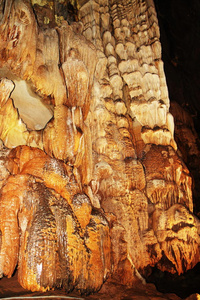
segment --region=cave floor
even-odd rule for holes
[[[77,294],[79,293],[74,292],[67,294],[62,290],[49,291],[44,293],[38,292],[31,292],[22,288],[19,284],[17,280],[17,273],[12,278],[8,279],[9,278],[3,277],[0,281],[0,299],[28,299],[32,298],[39,299],[52,299],[56,300],[71,299],[78,300],[76,299],[95,300],[108,300],[112,299],[117,300],[162,300],[166,299],[171,300],[177,300],[182,299],[174,294],[163,294],[157,291],[153,284],[148,284],[144,285],[141,283],[137,283],[134,287],[128,288],[126,286],[118,284],[109,279],[103,286],[99,292],[88,296]],[[196,297],[190,299],[200,299]]]

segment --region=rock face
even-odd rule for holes
[[[2,234],[1,247],[1,274],[11,277],[18,263],[18,279],[22,286],[33,291],[38,290],[44,291],[51,288],[63,285],[68,291],[75,287],[81,291],[93,292],[99,289],[107,274],[110,269],[110,242],[108,222],[100,211],[92,207],[90,199],[82,193],[75,180],[73,175],[64,163],[48,156],[39,149],[24,146],[12,149],[7,157],[8,161],[7,167],[11,174],[2,189],[1,206],[1,230]]]
[[[78,1],[77,7],[70,1],[50,2],[18,0],[5,2],[1,12],[0,37],[0,73],[2,78],[0,84],[0,137],[2,141],[1,154],[0,241],[0,274],[10,277],[17,266],[19,282],[22,286],[33,291],[42,291],[62,286],[68,291],[76,289],[86,293],[97,291],[109,275],[125,284],[131,285],[138,279],[144,281],[145,272],[155,265],[162,270],[180,274],[192,267],[199,261],[199,221],[194,217],[191,188],[192,180],[188,170],[177,153],[177,146],[174,140],[174,122],[169,110],[169,100],[161,56],[158,23],[153,1],[112,1],[104,0]],[[20,86],[22,94],[26,90],[27,100],[23,96],[18,108],[15,99],[15,88],[20,101]],[[69,12],[62,15],[62,6]]]

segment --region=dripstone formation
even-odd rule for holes
[[[193,215],[192,180],[188,170],[178,154],[174,136],[174,120],[168,109],[170,105],[162,60],[158,21],[152,0],[103,0],[77,1],[4,0],[0,7],[0,137],[1,141],[0,178],[0,275],[11,276],[18,267],[18,280],[24,288],[34,291],[43,291],[62,286],[68,291],[75,289],[85,293],[97,291],[109,276],[127,285],[132,285],[138,280],[144,281],[144,277],[155,266],[161,270],[180,274],[193,267],[199,260],[199,220]]]

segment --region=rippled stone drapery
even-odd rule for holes
[[[193,209],[190,174],[176,152],[177,147],[173,137],[174,125],[173,118],[169,111],[169,100],[161,56],[158,24],[153,0],[114,1],[102,0],[78,1],[77,7],[68,1],[62,3],[70,9],[74,7],[74,17],[68,13],[63,16],[57,14],[59,1],[41,3],[37,1],[16,0],[6,2],[1,11],[0,39],[1,109],[0,137],[3,143],[2,147],[0,217],[1,242],[0,253],[0,274],[11,277],[17,265],[19,282],[25,288],[44,291],[51,288],[64,286],[68,291],[75,288],[83,292],[97,291],[109,275],[126,284],[133,284],[137,277],[142,280],[146,270],[153,266],[175,273],[181,273],[194,266],[199,261],[199,248],[198,221],[192,214]],[[18,87],[17,100],[23,93],[29,94],[18,108],[14,92]],[[28,114],[20,113],[26,105]]]

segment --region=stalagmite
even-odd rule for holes
[[[159,28],[153,1],[111,1],[107,0],[69,1],[74,12],[70,14],[65,1],[47,1],[43,8],[41,1],[18,0],[14,1],[5,0],[0,26],[0,147],[0,276],[11,276],[18,267],[18,280],[23,287],[32,291],[44,291],[62,287],[68,292],[74,289],[86,293],[98,291],[109,276],[127,285],[132,285],[139,279],[144,282],[145,271],[155,266],[161,270],[180,274],[193,267],[199,260],[199,223],[193,214],[192,181],[189,171],[179,155],[174,137],[174,121],[169,109],[169,100],[161,53]]]

